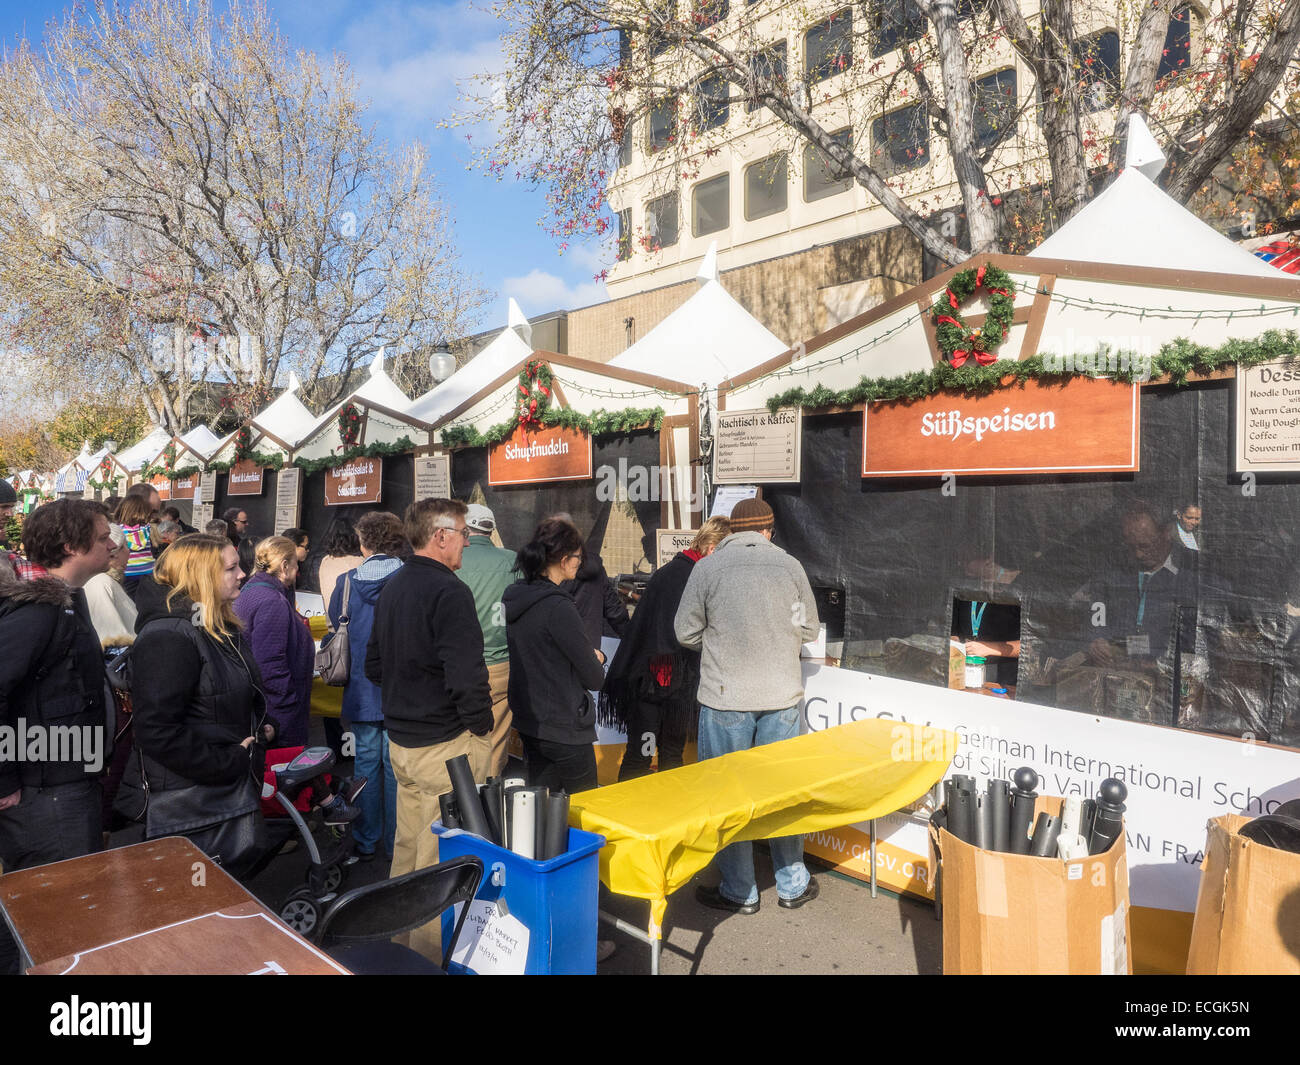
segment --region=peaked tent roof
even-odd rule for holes
[[[160,426],[154,426],[146,437],[114,456],[118,463],[131,474],[137,474],[144,463],[153,461],[171,442],[173,436]]]
[[[296,375],[291,373],[289,387],[267,407],[252,419],[252,425],[259,430],[291,449],[306,439],[317,423],[317,419],[296,395],[300,383]]]
[[[526,323],[515,302],[511,299],[510,325],[464,366],[446,380],[410,403],[404,413],[419,421],[433,425],[478,393],[489,387],[495,380],[531,355],[533,349],[519,334],[516,319]]]
[[[222,443],[222,438],[217,437],[206,424],[199,424],[177,438],[190,450],[206,461],[218,450]]]
[[[777,337],[751,315],[714,278],[705,281],[690,298],[633,345],[609,362],[611,366],[651,373],[670,379],[715,386],[787,350],[789,345]]]
[[[1279,276],[1276,270],[1199,219],[1157,187],[1134,166],[1126,167],[1112,184],[1032,252],[1029,256],[1128,266],[1158,267],[1272,278]]]

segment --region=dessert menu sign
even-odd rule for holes
[[[799,409],[783,408],[774,413],[764,409],[718,412],[715,450],[714,479],[716,484],[750,484],[798,482],[800,478],[800,448],[802,413]]]
[[[1300,355],[1245,368],[1239,367],[1236,380],[1236,470],[1243,472],[1300,472]]]

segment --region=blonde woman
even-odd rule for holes
[[[262,675],[268,714],[277,726],[280,742],[284,747],[305,746],[308,742],[311,685],[314,672],[314,643],[306,621],[295,609],[293,591],[298,572],[297,547],[291,539],[281,536],[264,538],[256,547],[253,572],[245,583],[234,610],[244,626],[245,633]]]
[[[241,573],[237,550],[227,540],[196,534],[176,541],[159,560],[153,576],[164,594],[142,611],[132,657],[135,740],[142,754],[141,769],[149,790],[146,837],[182,834],[237,875],[260,853],[264,842],[259,803],[265,750],[253,737],[269,740],[275,733],[266,724],[259,672],[231,604],[240,594]]]

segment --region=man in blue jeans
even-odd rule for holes
[[[732,534],[722,540],[711,556],[697,563],[687,583],[673,626],[683,647],[701,650],[699,757],[704,759],[798,736],[800,729],[798,704],[803,697],[800,646],[819,632],[817,609],[806,574],[796,560],[772,543],[773,511],[759,499],[739,501],[730,517]],[[751,842],[741,842],[726,847],[717,857],[722,880],[717,888],[699,887],[697,897],[705,906],[741,914],[754,914],[760,909]],[[770,839],[779,906],[794,909],[817,897],[820,888],[803,863],[802,836]]]

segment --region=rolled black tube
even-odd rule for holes
[[[480,792],[485,814],[492,832],[490,841],[499,845],[504,845],[505,839],[504,821],[502,812],[503,788],[499,780],[495,779],[484,785]]]
[[[488,821],[473,776],[467,755],[460,755],[446,761],[446,766],[456,799],[462,826],[466,830],[487,840],[491,840],[491,827]]]
[[[447,829],[459,828],[461,825],[455,800],[453,793],[449,792],[439,795],[440,819],[443,827]]]
[[[971,844],[975,843],[974,808],[973,796],[970,791],[962,789],[950,789],[948,796],[948,831],[962,841]]]
[[[1011,791],[1010,839],[1009,852],[1024,855],[1030,853],[1030,841],[1029,834],[1034,822],[1034,810],[1037,796],[1034,790],[1038,783],[1038,775],[1030,767],[1023,767],[1015,772],[1015,786]]]
[[[1030,852],[1033,856],[1042,857],[1055,857],[1058,837],[1060,832],[1060,818],[1043,812],[1039,816],[1032,839]]]
[[[986,795],[978,792],[972,795],[975,838],[975,845],[979,848],[985,850],[991,849],[992,843],[991,808]]]
[[[1081,806],[1081,814],[1078,834],[1083,837],[1086,843],[1091,833],[1095,815],[1095,799],[1090,798],[1084,800]]]
[[[991,834],[991,849],[998,852],[1007,852],[1010,847],[1010,807],[1009,784],[1007,780],[991,779],[988,784],[988,791],[985,800],[990,812]]]
[[[976,789],[975,780],[973,776],[961,774],[953,774],[949,782],[949,787],[974,793]]]
[[[564,793],[550,794],[543,805],[545,809],[545,821],[542,852],[539,857],[544,860],[558,857],[566,852],[568,839],[569,796]]]
[[[1095,804],[1095,812],[1091,831],[1088,837],[1088,850],[1090,855],[1105,853],[1114,842],[1122,830],[1122,818],[1126,808],[1124,802],[1127,796],[1127,789],[1123,782],[1113,778],[1108,778],[1099,786]]]

